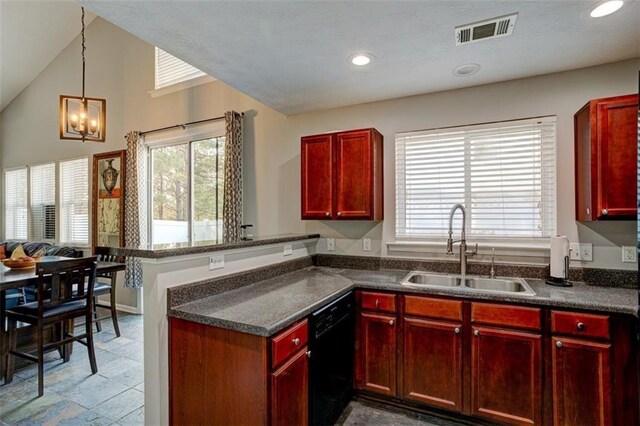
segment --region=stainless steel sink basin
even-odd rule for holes
[[[429,274],[417,272],[412,272],[403,280],[403,284],[412,284],[429,286],[446,287],[459,287],[461,281],[460,277],[445,275]]]
[[[485,278],[473,276],[468,276],[463,279],[460,275],[452,275],[438,274],[416,271],[412,271],[402,280],[401,284],[406,285],[410,285],[440,288],[465,289],[482,292],[501,293],[515,295],[534,296],[535,292],[530,287],[522,278]]]
[[[465,286],[471,289],[507,293],[514,293],[526,295],[536,295],[533,291],[522,278],[507,278],[509,279],[497,278],[493,279],[489,278],[467,278],[465,281]]]

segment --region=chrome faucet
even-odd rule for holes
[[[463,204],[458,203],[454,205],[450,211],[449,218],[449,227],[447,245],[447,255],[453,255],[453,244],[456,242],[460,242],[460,272],[462,276],[466,276],[467,257],[476,255],[478,248],[477,243],[475,250],[471,252],[467,252],[466,233],[466,210]],[[460,240],[454,241],[452,236],[453,232],[452,225],[454,215],[457,209],[460,209],[462,213],[462,223],[461,236]]]

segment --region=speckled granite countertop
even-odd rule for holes
[[[546,285],[542,279],[525,279],[537,295],[533,296],[508,295],[467,289],[445,289],[399,284],[408,271],[339,269],[313,266],[202,299],[170,309],[168,316],[263,336],[270,336],[353,289],[358,288],[460,297],[464,298],[588,310],[636,315],[638,311],[638,292],[632,289],[591,286],[577,281],[572,288],[559,288]]]

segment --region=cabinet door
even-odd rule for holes
[[[337,219],[373,219],[373,146],[370,130],[357,131],[338,133],[336,139],[336,163],[337,167],[336,208]]]
[[[358,317],[358,339],[356,355],[356,387],[381,394],[396,396],[396,316],[368,313],[363,312]]]
[[[541,401],[542,397],[541,378],[541,335],[487,327],[473,327],[471,380],[472,408],[473,413],[502,423],[525,424],[539,424],[541,420]]]
[[[614,98],[598,102],[597,107],[598,137],[598,160],[597,165],[599,169],[598,194],[598,218],[635,217],[637,213],[637,163],[637,130],[638,106],[637,95]]]
[[[271,425],[308,425],[308,356],[305,348],[297,354],[289,361],[271,375]],[[245,407],[248,411],[253,407]]]
[[[333,164],[333,134],[302,137],[301,144],[301,210],[302,219],[332,219],[333,190],[334,183]]]
[[[404,341],[403,374],[403,385],[402,396],[408,399],[458,411],[461,411],[462,397],[462,351],[461,324],[449,322],[425,320],[412,318],[405,318],[403,327]]]
[[[552,358],[554,414],[554,425],[607,425],[612,424],[612,403],[610,361],[611,345],[579,339],[569,339],[553,337]]]

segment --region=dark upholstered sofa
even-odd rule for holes
[[[83,256],[82,252],[71,247],[51,245],[50,243],[42,242],[5,241],[0,243],[5,245],[5,256],[9,259],[15,249],[21,244],[26,255],[30,256],[36,253],[41,249],[44,249],[44,256],[58,256],[78,258]],[[35,288],[26,287],[23,289],[8,290],[6,294],[6,307],[9,308],[14,306],[19,303],[21,298],[24,297],[27,303],[36,300]]]

